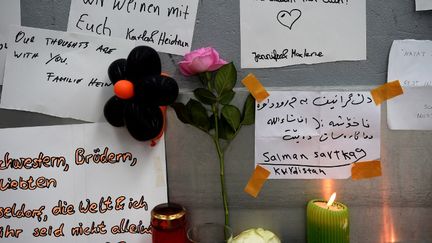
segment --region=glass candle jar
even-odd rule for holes
[[[152,243],[187,243],[187,235],[186,237],[187,227],[186,212],[185,208],[178,204],[174,203],[167,203],[156,206],[151,212],[152,239]]]
[[[203,223],[205,224],[200,224],[189,229],[187,235],[190,243],[228,243],[232,241],[233,237],[231,228],[227,225],[215,223]]]

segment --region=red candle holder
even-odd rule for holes
[[[187,230],[186,212],[185,208],[178,204],[174,203],[167,203],[156,206],[151,212],[152,239],[152,243],[186,243],[188,242],[186,234]]]

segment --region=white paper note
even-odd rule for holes
[[[21,21],[20,1],[16,0],[0,0],[0,85],[3,84],[4,67],[7,51],[8,43],[7,45],[8,32],[10,25],[20,25]]]
[[[96,37],[92,36],[40,29],[18,27],[11,30],[10,46],[8,53],[0,106],[4,108],[38,112],[56,116],[73,118],[92,122],[103,121],[103,108],[107,100],[114,95],[112,85],[108,77],[107,70],[111,62],[119,58],[126,58],[134,46],[133,42],[120,39]]]
[[[278,67],[299,64],[308,64],[347,60],[366,60],[366,0],[339,0],[335,1],[323,0],[289,0],[283,1],[261,0],[240,0],[241,40],[241,68],[255,68]]]
[[[390,129],[401,130],[432,130],[432,71],[431,67],[432,59],[432,41],[428,40],[421,41],[419,40],[394,40],[389,56],[388,77],[388,82],[396,80],[399,80],[404,89],[404,94],[387,101],[387,110],[388,124]]]
[[[430,0],[416,0],[416,11],[432,10],[432,1]]]
[[[150,212],[153,207],[167,201],[167,192],[164,139],[153,147],[148,143],[137,142],[123,129],[114,128],[107,123],[43,127],[4,129],[0,129],[0,195],[1,199],[0,236],[4,242],[29,243],[64,242],[86,243],[105,242],[151,243],[150,221]],[[160,184],[157,170],[163,170],[164,183]]]
[[[380,108],[374,104],[368,92],[308,92],[286,91],[271,91],[268,99],[256,105],[255,142],[255,163],[268,169],[271,173],[270,178],[275,179],[311,179],[326,178],[341,179],[350,177],[352,164],[356,162],[362,162],[380,159]]]
[[[158,51],[179,55],[183,55],[191,50],[192,41],[198,5],[198,0],[155,1],[145,0],[72,0],[68,25],[68,31],[75,32],[109,36],[124,38],[138,41],[137,45],[146,45],[152,47]]]

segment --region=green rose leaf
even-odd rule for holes
[[[235,131],[239,128],[240,124],[241,114],[240,110],[236,107],[232,105],[224,105],[221,111],[223,117],[234,131]]]
[[[173,103],[171,106],[175,111],[177,116],[179,120],[186,124],[191,124],[192,122],[192,120],[191,115],[189,111],[184,104],[176,102],[177,103]]]
[[[220,96],[220,98],[219,102],[222,104],[226,105],[230,103],[234,97],[235,96],[235,92],[231,90],[229,91],[228,91],[224,93]]]
[[[243,109],[242,120],[241,124],[244,125],[250,125],[254,124],[255,118],[255,99],[249,94],[245,101]]]
[[[217,97],[210,91],[206,89],[202,88],[198,88],[194,90],[194,94],[197,99],[203,103],[209,105],[211,105],[217,102]]]
[[[237,72],[235,67],[233,63],[231,63],[233,62],[226,64],[219,69],[216,74],[215,79],[215,88],[218,94],[221,95],[228,91],[232,90],[234,87],[236,83],[237,79]]]
[[[205,131],[209,131],[210,127],[210,123],[209,119],[207,115],[207,112],[204,106],[199,102],[193,99],[190,99],[186,106],[190,113],[192,122],[191,124]]]
[[[235,132],[228,123],[225,119],[225,118],[222,117],[218,122],[219,124],[219,134],[218,132],[219,138],[226,140],[231,140],[234,138]]]

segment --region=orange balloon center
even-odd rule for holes
[[[133,97],[134,95],[134,87],[133,83],[127,80],[121,80],[117,82],[116,82],[114,86],[114,92],[116,96],[122,99],[129,99]]]

